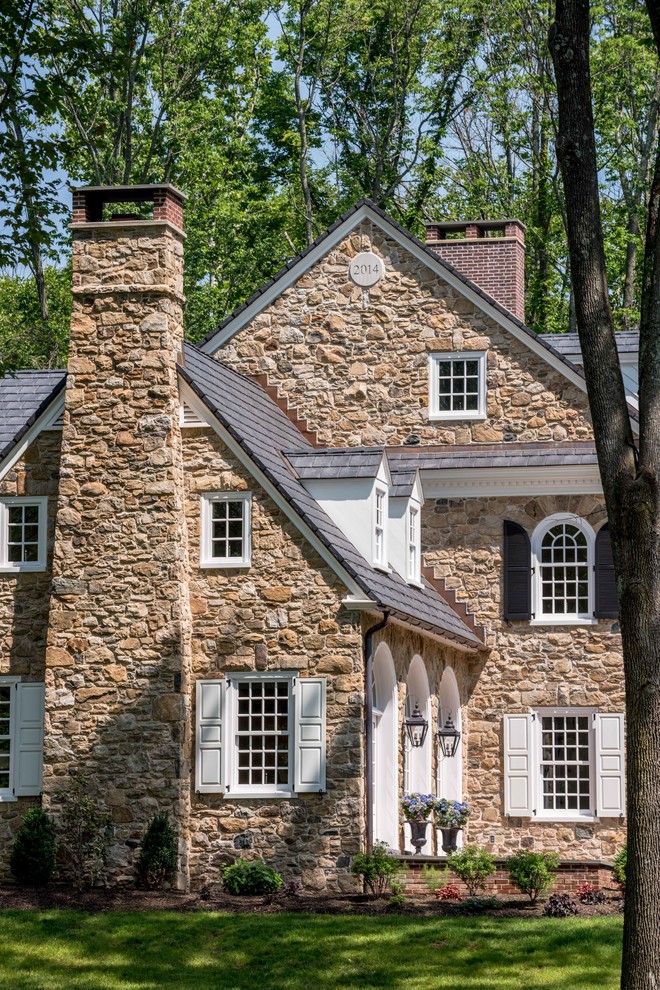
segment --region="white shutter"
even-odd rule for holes
[[[624,714],[595,714],[596,751],[596,814],[600,817],[617,817],[625,814],[625,769],[624,746]]]
[[[533,717],[529,714],[504,715],[504,751],[503,755],[504,771],[504,814],[519,817],[528,817],[532,815],[533,774],[532,759],[533,748],[532,737]]]
[[[224,742],[223,733],[226,705],[226,680],[199,680],[196,685],[196,759],[195,790],[201,793],[215,793],[223,791],[223,756]]]
[[[23,682],[17,684],[16,696],[17,700],[15,743],[16,747],[14,765],[14,792],[16,796],[36,796],[42,794],[43,784],[43,756],[45,684],[36,682]]]
[[[296,678],[295,690],[295,792],[299,793],[324,791],[326,787],[326,679],[322,677]]]

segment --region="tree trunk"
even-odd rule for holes
[[[555,68],[559,107],[557,150],[565,192],[572,285],[599,465],[611,531],[619,601],[626,694],[628,811],[629,841],[621,990],[648,990],[660,986],[660,716],[660,508],[657,485],[660,445],[660,403],[658,322],[660,318],[660,277],[657,216],[660,199],[660,179],[649,209],[650,222],[645,259],[645,291],[640,332],[640,451],[635,447],[617,353],[605,265],[589,69],[589,0],[556,0],[556,21],[551,30],[550,45]]]

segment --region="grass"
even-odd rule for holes
[[[295,915],[249,915],[163,912],[88,914],[72,911],[0,911],[0,990],[350,990],[399,990],[554,990],[616,990],[619,984],[621,917],[614,916],[585,919],[501,918],[444,918]]]

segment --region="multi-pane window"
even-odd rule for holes
[[[552,526],[543,536],[540,547],[540,589],[541,611],[544,616],[589,616],[589,543],[586,533],[571,522],[564,521]]]
[[[419,509],[411,505],[408,512],[408,579],[411,581],[419,581],[420,575],[420,554]]]
[[[47,501],[44,497],[36,498],[8,497],[0,501],[0,569],[7,571],[40,570],[45,569],[46,543],[46,507]]]
[[[216,493],[202,496],[202,566],[248,566],[251,558],[251,493]]]
[[[589,714],[541,715],[541,768],[543,813],[552,812],[572,812],[587,814],[591,813],[591,731]]]
[[[432,418],[481,418],[485,416],[485,353],[466,353],[464,354],[439,354],[431,355],[430,396],[430,413]]]
[[[10,766],[12,742],[11,735],[11,701],[13,685],[0,683],[0,792],[10,790]]]
[[[290,680],[240,680],[237,689],[236,743],[237,747],[237,782],[239,787],[262,787],[285,790],[290,788]]]
[[[381,567],[386,566],[385,530],[387,509],[387,494],[385,490],[376,488],[375,495],[374,526],[374,564]]]

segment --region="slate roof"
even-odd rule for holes
[[[427,581],[421,589],[409,586],[394,570],[388,574],[375,570],[356,549],[294,475],[281,452],[285,450],[311,453],[314,449],[288,417],[260,386],[189,344],[184,349],[185,366],[179,368],[180,374],[219,422],[224,427],[368,597],[397,618],[475,648],[484,648],[481,641]]]
[[[383,460],[383,447],[353,447],[351,448],[316,448],[306,451],[283,451],[299,479],[306,480],[375,478]]]
[[[545,334],[539,335],[540,339],[549,344],[557,351],[565,356],[581,356],[581,348],[578,333],[566,333],[564,334]],[[619,353],[637,353],[639,349],[639,331],[620,331],[615,334],[617,346]]]
[[[494,444],[479,444],[448,446],[388,447],[387,454],[393,485],[399,484],[399,478],[406,480],[411,471],[481,468],[522,468],[579,465],[597,465],[597,457],[594,444],[589,441],[569,442],[518,442]]]
[[[66,372],[61,370],[30,370],[13,372],[0,379],[0,462],[6,458],[17,445],[28,430],[44,411],[63,387],[66,379]]]

